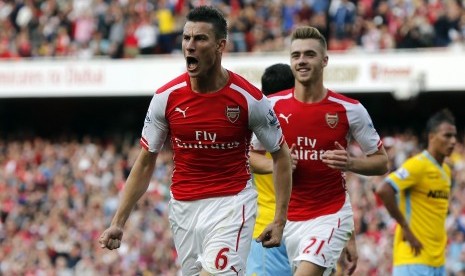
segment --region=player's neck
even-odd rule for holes
[[[436,160],[438,164],[442,165],[445,159],[445,155],[441,154],[440,152],[436,151],[435,150],[431,148],[427,148],[428,153]]]
[[[229,79],[229,74],[227,70],[222,67],[221,66],[220,70],[215,70],[215,72],[211,74],[208,74],[205,76],[194,78],[190,78],[191,85],[191,89],[195,92],[200,93],[214,93],[220,90],[228,83]]]
[[[322,101],[327,95],[327,90],[322,84],[318,84],[304,85],[300,83],[297,82],[295,88],[295,98],[299,101],[303,102],[304,103],[316,103]]]

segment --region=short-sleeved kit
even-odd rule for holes
[[[248,161],[248,152],[253,132],[271,153],[277,151],[284,141],[278,120],[269,102],[257,88],[235,73],[229,72],[229,80],[226,86],[219,91],[205,94],[192,91],[188,74],[181,75],[157,90],[151,101],[145,120],[140,143],[146,150],[157,153],[165,143],[166,139],[170,140],[173,152],[174,166],[171,188],[172,198],[170,209],[170,220],[176,247],[182,264],[201,264],[208,271],[214,274],[237,275],[235,271],[245,271],[245,262],[250,244],[256,211],[256,192],[250,188],[250,175]],[[193,275],[199,269],[185,266],[181,267],[185,274]],[[228,231],[217,227],[223,224]],[[210,207],[215,205],[215,210],[205,210]],[[211,214],[206,217],[203,213]]]
[[[405,217],[413,233],[417,237],[424,247],[420,254],[415,256],[408,242],[403,239],[402,229],[397,225],[394,240],[393,256],[395,266],[406,265],[425,265],[433,267],[439,267],[445,265],[445,253],[447,242],[447,235],[445,225],[449,203],[449,197],[451,186],[451,171],[449,167],[446,163],[440,165],[426,150],[421,153],[414,156],[407,160],[400,168],[388,175],[387,180],[393,188],[397,191],[399,208]]]
[[[306,260],[328,268],[327,273],[331,272],[330,268],[334,266],[353,229],[353,216],[346,189],[344,173],[329,167],[320,160],[324,151],[336,149],[335,141],[345,147],[354,139],[359,145],[364,154],[369,155],[378,151],[382,144],[379,136],[366,109],[359,102],[329,90],[326,97],[322,101],[315,103],[304,103],[294,98],[294,89],[290,89],[269,96],[284,133],[288,145],[296,144],[295,153],[299,162],[293,174],[293,188],[289,206],[288,219],[284,234],[284,239],[291,264],[295,266],[300,260]],[[254,138],[252,142],[253,149],[263,150],[261,143]]]

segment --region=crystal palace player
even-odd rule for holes
[[[457,142],[457,130],[454,116],[447,108],[437,112],[431,116],[426,125],[427,147],[424,151],[411,157],[406,161],[396,171],[389,174],[385,181],[377,188],[377,192],[389,213],[397,222],[393,245],[393,276],[427,275],[438,276],[447,275],[445,266],[447,241],[446,220],[449,209],[449,198],[452,182],[451,169],[445,159],[451,155]]]

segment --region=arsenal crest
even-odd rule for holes
[[[337,126],[338,122],[338,114],[336,113],[330,114],[332,113],[326,113],[325,116],[326,121],[329,127],[331,128],[335,128]]]
[[[227,105],[226,110],[226,116],[231,123],[235,123],[239,118],[240,114],[240,108],[239,106],[235,107],[228,107]]]

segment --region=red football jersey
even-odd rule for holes
[[[269,102],[256,87],[235,73],[229,72],[230,77],[227,85],[218,92],[207,94],[202,94],[192,91],[189,77],[187,73],[181,75],[160,88],[155,94],[149,107],[142,132],[141,145],[150,152],[158,152],[168,136],[173,149],[174,167],[171,189],[173,197],[178,200],[194,200],[219,196],[235,195],[242,190],[250,178],[248,163],[248,152],[253,131],[269,151],[273,152],[279,149],[284,140],[278,121]]]
[[[298,165],[293,174],[293,188],[289,208],[288,219],[292,221],[301,221],[337,212],[342,206],[345,200],[346,191],[344,173],[338,170],[332,169],[321,161],[321,155],[327,150],[335,150],[335,140],[346,148],[352,137],[356,140],[365,154],[374,154],[382,144],[380,138],[373,126],[371,118],[365,108],[357,101],[336,93],[329,91],[325,99],[317,103],[302,103],[294,98],[294,90],[290,89],[269,96],[284,133],[286,141],[290,147],[293,143],[297,145],[295,152],[298,157]],[[254,149],[262,147],[254,142]]]

